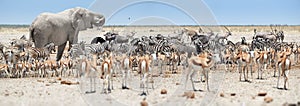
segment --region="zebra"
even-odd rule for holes
[[[164,54],[170,51],[170,48],[168,40],[165,38],[161,39],[163,40],[159,40],[155,46],[155,51],[158,53],[163,53]]]
[[[54,43],[50,43],[46,44],[43,48],[38,48],[32,47],[26,48],[28,49],[24,51],[27,52],[30,54],[30,58],[31,57],[38,60],[38,61],[42,60],[46,60],[49,59],[51,51],[54,51],[52,50],[56,48],[55,47]]]
[[[280,42],[283,42],[284,38],[284,33],[281,29],[281,31],[278,31],[278,33],[276,33],[277,40]]]
[[[89,53],[99,54],[103,53],[105,50],[105,49],[102,44],[88,44],[90,45],[86,45],[85,49],[87,49],[87,51],[91,52]]]

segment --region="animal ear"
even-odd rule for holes
[[[6,47],[3,47],[3,50],[2,50],[4,54],[6,51]]]
[[[54,46],[54,44],[55,43],[51,42],[44,45],[44,47],[48,49],[49,49],[49,48]]]
[[[85,9],[80,9],[82,8],[78,9],[72,14],[72,27],[75,29],[79,28],[79,30],[81,30],[85,29],[84,24],[83,18],[84,18],[86,14],[84,10]]]

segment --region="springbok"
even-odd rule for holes
[[[122,84],[122,89],[129,89],[127,85],[128,81],[128,78],[130,75],[132,67],[132,63],[133,57],[130,57],[129,55],[129,57],[125,55],[123,55],[122,66],[121,64],[122,70],[122,79],[123,77]]]
[[[0,72],[5,71],[7,77],[11,77],[10,73],[8,71],[8,65],[6,64],[0,64]]]
[[[167,62],[167,56],[163,54],[159,53],[156,54],[158,54],[157,57],[158,61],[158,65],[160,69],[159,74],[164,74],[164,72],[166,68],[165,66],[164,68],[164,64],[168,63]]]
[[[180,61],[180,56],[178,52],[171,52],[170,63],[172,65],[170,65],[172,73],[177,73],[176,69],[177,71],[178,69],[178,64]]]
[[[279,56],[283,56],[283,52],[284,52],[284,56],[288,59],[289,59],[291,54],[293,53],[291,48],[289,47],[285,47],[287,48],[283,49],[283,51],[279,52],[277,52],[277,56],[273,56],[277,59],[275,59],[275,64],[274,73],[273,77],[276,77],[276,69],[280,67],[277,67],[277,63],[281,61],[279,60],[282,60],[282,57]],[[280,77],[280,74],[279,75]]]
[[[239,80],[241,81],[242,74],[244,75],[244,79],[245,81],[249,81],[250,82],[248,79],[248,72],[250,67],[251,69],[251,76],[253,79],[252,73],[252,69],[250,65],[252,64],[251,58],[251,56],[252,58],[251,53],[245,52],[240,51],[237,55],[237,56],[236,58],[239,66],[240,72],[239,70],[240,75]],[[247,73],[246,71],[247,69]]]
[[[15,67],[16,73],[14,73],[18,76],[16,77],[23,78],[23,76],[26,70],[25,63],[25,62],[18,61],[15,65]]]
[[[104,60],[101,65],[101,76],[100,74],[101,78],[102,78],[104,79],[103,84],[103,93],[110,93],[111,91],[112,89],[113,91],[113,87],[112,72],[113,74],[112,70],[113,72],[112,68],[113,64],[112,57],[112,53],[107,54],[107,57],[104,57]]]
[[[42,77],[46,76],[50,77],[52,76],[56,76],[60,75],[58,73],[58,67],[59,67],[56,61],[54,60],[47,60],[42,63],[42,67],[43,69],[41,71],[41,75]],[[63,72],[61,71],[60,70],[60,74],[61,78],[63,76]]]
[[[268,54],[271,52],[267,51],[258,51],[259,56],[256,58],[256,62],[258,63],[258,75],[257,79],[262,79],[262,73],[266,71],[267,70],[266,67],[267,69],[268,57],[269,59]]]
[[[95,93],[96,91],[96,86],[95,82],[96,84],[95,78],[96,80],[98,70],[97,69],[95,65],[85,57],[83,56],[81,56],[78,63],[79,63],[79,68],[80,66],[79,70],[80,76],[81,77],[89,78],[90,82],[90,90],[85,92],[86,93]]]
[[[149,73],[151,70],[150,66],[151,60],[149,56],[147,55],[146,55],[139,57],[138,63],[139,71],[139,72],[141,76],[141,86],[143,89],[141,96],[145,95],[146,96],[148,92],[148,89],[149,85],[148,87],[149,79],[148,81]],[[145,89],[146,87],[147,92],[146,94]]]
[[[294,49],[293,47],[294,51],[293,49],[294,55],[294,60],[296,64],[298,64],[300,51],[300,48],[296,43]]]
[[[287,55],[288,54],[290,53],[284,52],[280,52],[280,54],[279,52],[277,56],[278,60],[277,64],[278,66],[278,76],[277,87],[279,90],[279,81],[281,76],[285,77],[284,78],[284,87],[283,89],[287,90],[286,84],[288,80],[288,77],[289,71],[291,68],[291,62]]]
[[[235,53],[228,48],[226,48],[224,52],[223,57],[225,64],[225,70],[227,73],[228,69],[231,73],[232,71],[235,67],[234,63],[235,65],[235,60],[234,56],[235,58]],[[229,67],[233,68],[230,70]]]
[[[201,74],[203,74],[204,75],[207,86],[207,90],[209,91],[208,77],[208,73],[210,69],[211,68],[212,68],[215,62],[214,58],[212,54],[207,52],[204,52],[202,53],[197,56],[193,56],[189,59],[188,63],[189,61],[189,67],[187,73],[186,79],[186,83],[187,85],[187,81],[190,76],[191,83],[192,81],[192,86],[194,91],[198,91],[195,89],[193,77],[196,73],[199,70]]]

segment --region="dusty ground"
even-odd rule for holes
[[[102,94],[102,80],[97,80],[96,93],[85,94],[84,92],[88,89],[87,79],[65,78],[61,79],[75,82],[79,81],[82,83],[75,85],[69,85],[61,84],[59,78],[32,78],[12,79],[0,78],[0,106],[9,105],[100,105],[132,105],[137,106],[145,98],[150,105],[189,105],[187,106],[193,105],[197,106],[202,105],[238,106],[241,105],[267,105],[271,106],[278,105],[282,105],[287,103],[292,104],[297,104],[300,100],[300,69],[298,65],[292,67],[289,78],[288,90],[280,90],[276,88],[276,84],[277,78],[273,77],[272,69],[268,69],[268,72],[264,72],[264,80],[255,79],[258,73],[254,73],[252,82],[241,82],[238,80],[239,74],[238,72],[224,72],[223,66],[210,72],[209,76],[210,92],[207,92],[205,83],[196,83],[196,87],[205,91],[199,92],[195,92],[195,99],[189,99],[183,96],[184,92],[188,92],[192,90],[190,80],[188,82],[185,90],[185,75],[184,71],[178,74],[174,74],[164,77],[154,77],[154,89],[149,89],[149,94],[147,97],[138,95],[142,92],[139,86],[140,81],[138,76],[131,77],[129,85],[131,90],[121,90],[121,77],[114,77],[114,85],[115,89],[109,94]],[[158,33],[166,34],[171,33],[177,28],[170,27],[168,28],[132,28],[128,29],[116,28],[104,28],[105,31],[115,30],[124,35],[131,31],[137,31],[137,36],[144,35],[154,35]],[[8,43],[10,39],[19,38],[23,34],[28,35],[28,31],[26,29],[8,29],[0,32],[1,39],[0,40],[1,43]],[[252,39],[253,31],[249,28],[245,27],[242,31],[232,31],[233,35],[229,39],[234,41],[239,41],[241,36],[245,36],[248,41]],[[80,33],[79,39],[85,41],[90,42],[93,37],[106,33],[95,30],[88,30]],[[285,33],[287,36],[285,41],[292,42],[299,42],[300,29],[292,29]],[[274,100],[267,104],[264,99],[270,97]],[[168,94],[160,94],[161,89],[166,89]],[[266,92],[267,96],[257,96],[261,92]],[[154,29],[154,32],[149,32],[149,29]],[[247,28],[246,32],[242,32]]]

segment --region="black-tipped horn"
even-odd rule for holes
[[[232,32],[225,26],[224,27],[228,32]]]
[[[203,31],[201,27],[199,27],[199,33],[202,33]]]
[[[274,31],[272,27],[273,25],[271,23],[270,27],[273,34],[274,34]]]

